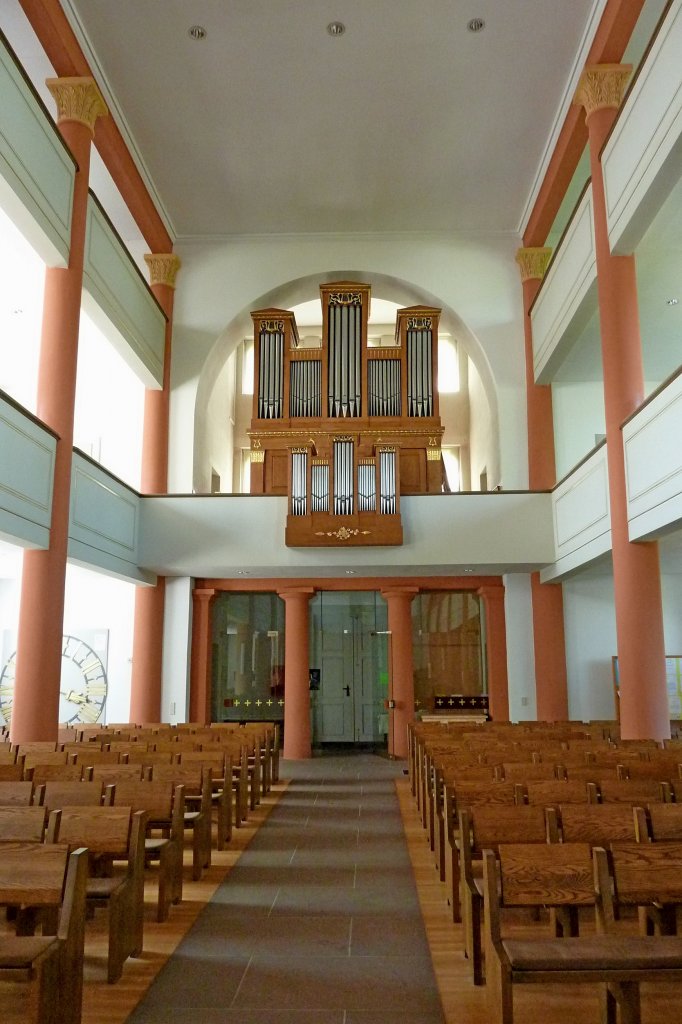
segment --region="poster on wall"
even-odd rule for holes
[[[59,721],[62,725],[93,724],[104,724],[108,689],[108,678],[107,674],[109,633],[107,629],[79,629],[63,635],[60,686]],[[14,696],[14,684],[16,668],[16,632],[6,630],[2,632],[0,639],[0,725],[10,725]]]
[[[670,720],[682,720],[682,655],[666,655],[665,661],[666,669],[666,682],[668,698]],[[618,656],[612,656],[612,663],[613,677],[616,700],[616,707],[618,714],[619,683]]]

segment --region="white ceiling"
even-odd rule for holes
[[[131,142],[174,234],[181,237],[293,232],[518,231],[554,130],[560,124],[604,0],[294,0],[61,0],[121,126]],[[333,39],[326,30],[329,21],[344,22],[346,33]],[[466,29],[473,16],[485,19],[485,30],[475,35]],[[206,28],[206,39],[194,41],[187,32],[196,23]]]

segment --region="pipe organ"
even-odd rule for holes
[[[419,306],[398,310],[394,344],[375,347],[368,345],[369,285],[346,281],[320,285],[323,327],[321,348],[302,345],[292,312],[272,308],[253,312],[255,385],[251,431],[251,493],[288,495],[286,543],[291,546],[374,545],[401,544],[400,494],[439,493],[442,488],[441,451],[442,426],[439,418],[437,383],[438,326],[440,309]]]

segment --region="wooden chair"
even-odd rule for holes
[[[58,780],[47,782],[38,787],[36,795],[38,803],[49,811],[67,806],[98,806],[111,804],[113,791],[112,787],[104,787],[102,781],[68,781],[62,782]]]
[[[634,806],[642,806],[654,802],[670,802],[671,796],[669,784],[647,779],[638,779],[626,781],[621,779],[601,778],[598,783],[589,783],[598,794],[600,803],[615,802],[624,802]]]
[[[461,922],[461,907],[459,877],[459,850],[457,844],[459,833],[459,811],[476,804],[490,803],[497,805],[514,804],[516,799],[516,785],[511,782],[473,782],[459,781],[452,785],[446,783],[444,795],[445,821],[445,833],[450,851],[445,860],[446,888],[451,905],[453,922],[457,923]]]
[[[61,764],[57,765],[47,764],[40,764],[32,767],[28,770],[25,776],[31,780],[36,787],[49,781],[79,781],[83,779],[83,767],[77,764]]]
[[[56,934],[17,936],[4,933],[0,935],[0,981],[29,983],[30,987],[27,1024],[80,1024],[82,1002],[85,902],[87,875],[87,850],[79,849],[69,854],[67,846],[5,844],[0,859],[0,903],[59,911]]]
[[[134,764],[115,764],[111,765],[94,765],[91,770],[91,777],[93,781],[101,781],[105,786],[115,784],[122,781],[132,781],[136,780],[140,781],[144,778],[149,776],[149,770],[140,765]]]
[[[124,963],[128,956],[139,957],[143,948],[144,895],[144,839],[146,819],[143,812],[132,812],[129,807],[65,807],[51,812],[48,821],[47,843],[65,842],[72,846],[85,846],[89,853],[89,874],[85,899],[92,906],[108,905],[109,911],[109,931],[107,973],[107,981],[112,984],[121,977]],[[117,871],[112,865],[114,861],[125,861],[125,866]]]
[[[567,843],[586,843],[593,847],[607,847],[613,842],[636,842],[635,813],[632,806],[627,803],[614,803],[612,804],[560,805],[558,809],[559,822],[562,839]]]
[[[474,985],[483,985],[482,919],[483,897],[482,882],[483,849],[497,849],[500,843],[557,843],[556,819],[548,819],[543,808],[535,806],[505,806],[475,805],[460,812],[459,846],[460,858],[461,889],[465,930],[465,944],[472,970]]]
[[[216,811],[217,821],[217,850],[223,850],[232,837],[232,767],[230,755],[222,749],[213,751],[183,751],[175,756],[181,766],[200,767],[211,772],[211,790],[212,808]]]
[[[183,880],[184,810],[184,787],[172,783],[155,781],[121,781],[114,788],[113,803],[146,812],[145,863],[157,859],[159,863],[158,882],[157,921],[165,921],[168,917],[171,903],[178,904],[182,899]]]
[[[603,933],[613,927],[614,916],[607,856],[603,849],[594,850],[594,865],[589,844],[563,844],[551,846],[533,845],[499,846],[499,862],[492,851],[484,851],[484,893],[489,1019],[492,1024],[514,1024],[513,989],[514,984],[540,983],[599,984],[604,1024],[616,1024],[617,1005],[621,1010],[621,1024],[640,1024],[639,984],[644,981],[682,980],[682,940],[675,937],[616,936]],[[595,907],[598,934],[557,938],[546,934],[533,938],[505,938],[502,934],[502,911],[508,907],[541,907]]]
[[[662,804],[651,804],[646,812],[643,808],[635,808],[636,839],[640,842],[682,842],[682,804],[676,803],[666,803]]]
[[[13,842],[28,842],[43,843],[46,823],[46,813],[44,808],[37,806],[8,806],[0,808],[0,843]]]
[[[211,862],[211,820],[212,814],[211,773],[198,767],[184,767],[180,765],[154,765],[152,773],[153,781],[170,783],[183,786],[185,799],[184,828],[192,832],[192,878],[196,881],[202,877],[204,868],[209,867]],[[197,805],[188,810],[187,802],[189,797],[198,797]]]
[[[617,906],[635,906],[639,909],[640,927],[644,934],[677,935],[676,914],[677,907],[682,904],[682,843],[667,841],[652,843],[618,843],[611,846],[609,860],[609,868],[613,876],[614,898]]]
[[[0,781],[0,806],[30,805],[33,798],[33,784],[29,781]]]
[[[580,780],[558,780],[532,781],[520,785],[517,789],[517,802],[541,806],[557,806],[561,804],[587,804],[590,795],[586,783]]]

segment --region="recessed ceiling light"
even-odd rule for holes
[[[348,575],[355,575],[357,571],[349,569],[347,570],[345,570],[345,574]]]
[[[195,40],[201,40],[205,39],[207,35],[207,31],[203,26],[199,25],[192,25],[188,31],[190,37]]]
[[[481,18],[473,18],[468,22],[467,27],[468,31],[475,33],[481,32],[485,27],[485,20]]]
[[[247,576],[251,573],[245,570],[237,570],[235,575],[243,576]]]
[[[674,297],[667,300],[666,299],[666,304],[669,306],[675,306],[679,304],[679,299]]]
[[[475,571],[474,570],[473,568],[465,568],[463,572],[467,574],[471,574]]]
[[[346,30],[345,25],[338,21],[334,21],[329,23],[327,27],[327,32],[332,36],[340,36],[344,34]]]

